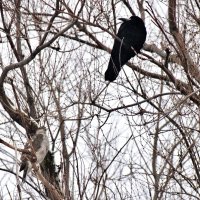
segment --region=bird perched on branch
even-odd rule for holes
[[[146,29],[143,20],[137,16],[133,16],[129,18],[131,19],[119,18],[121,19],[123,23],[121,25],[117,34],[117,38],[114,41],[113,50],[112,48],[111,57],[108,66],[108,67],[105,73],[105,80],[107,80],[111,82],[115,80],[117,77],[120,71],[122,66],[127,63],[130,58],[135,56],[138,52],[139,53],[146,39]]]
[[[47,136],[45,127],[41,127],[37,129],[35,134],[31,139],[30,141],[26,143],[24,149],[30,151],[30,154],[26,153],[22,153],[21,158],[21,162],[22,160],[20,167],[20,171],[23,171],[24,169],[23,177],[22,181],[24,182],[26,178],[27,173],[28,173],[31,171],[32,165],[31,163],[36,162],[36,164],[40,164],[44,159],[49,149],[49,141]]]

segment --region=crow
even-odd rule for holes
[[[119,19],[123,22],[121,25],[117,34],[117,38],[114,41],[113,49],[112,50],[110,59],[107,70],[106,69],[105,76],[105,80],[107,80],[111,82],[115,80],[117,77],[120,71],[122,66],[127,63],[130,58],[135,56],[138,52],[139,53],[146,39],[146,29],[143,21],[140,17],[136,16],[131,16],[130,19],[121,18]]]

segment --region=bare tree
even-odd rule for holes
[[[200,174],[199,169],[199,103],[200,81],[199,59],[200,17],[199,13],[200,5],[199,1],[181,0],[156,1],[102,0],[85,0],[68,1],[60,0],[34,1],[13,0],[0,2],[1,21],[0,26],[1,45],[0,58],[1,63],[0,86],[1,117],[0,122],[0,128],[1,132],[0,141],[1,198],[36,199],[152,199],[199,199]],[[106,83],[103,77],[108,63],[112,45],[119,26],[118,17],[129,17],[136,14],[145,21],[148,36],[143,50],[125,66],[114,83]],[[41,166],[41,171],[33,164],[33,171],[29,176],[24,184],[21,183],[21,174],[19,174],[19,158],[27,139],[32,137],[40,125],[44,125],[47,129],[51,147],[49,152]]]

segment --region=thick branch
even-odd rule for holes
[[[181,61],[185,71],[187,73],[189,72],[194,79],[199,83],[200,83],[200,72],[198,68],[194,63],[190,57],[187,51],[184,41],[183,37],[180,32],[176,24],[176,0],[169,0],[168,12],[169,22],[169,28],[170,32],[172,35],[173,36],[178,48]]]
[[[48,190],[50,191],[53,198],[53,199],[58,200],[63,200],[64,198],[61,193],[59,193],[55,187],[47,180],[46,180],[38,169],[38,168],[35,163],[32,163],[32,164],[34,171],[39,179]]]

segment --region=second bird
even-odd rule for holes
[[[108,67],[105,73],[105,80],[107,80],[111,82],[115,80],[117,77],[120,71],[122,66],[127,63],[130,58],[135,56],[137,52],[138,53],[139,53],[146,39],[146,29],[144,23],[142,19],[136,16],[133,16],[128,19],[120,18],[123,22],[121,25],[117,34],[117,37],[114,42],[113,48],[111,53],[111,57],[109,62]]]

